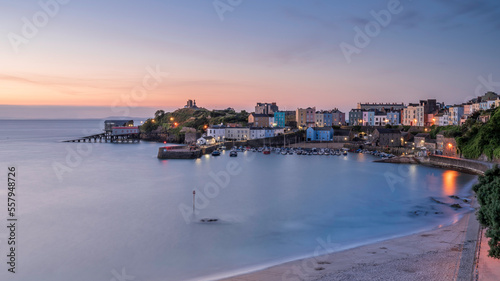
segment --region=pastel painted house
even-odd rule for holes
[[[307,140],[308,141],[332,141],[333,139],[333,133],[334,131],[332,127],[311,127],[306,130]]]

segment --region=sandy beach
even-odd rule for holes
[[[281,280],[285,281],[312,280],[322,281],[331,280],[450,280],[471,280],[474,256],[479,227],[473,212],[469,212],[456,223],[433,230],[380,242],[326,255],[291,262],[268,268],[264,270],[230,278],[223,280],[230,281],[254,281]]]

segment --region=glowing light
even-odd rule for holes
[[[170,117],[170,121],[173,121],[174,119],[174,117]]]
[[[443,173],[443,194],[447,196],[455,195],[456,193],[457,186],[456,185],[456,180],[459,175],[458,171],[448,170]]]
[[[454,146],[450,143],[448,143],[448,146],[451,148]]]

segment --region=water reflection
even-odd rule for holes
[[[443,173],[443,193],[446,197],[447,196],[455,195],[457,190],[456,181],[459,175],[458,171],[448,170]]]

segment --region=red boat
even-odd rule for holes
[[[272,152],[268,149],[264,149],[263,152],[263,154],[269,154]]]

